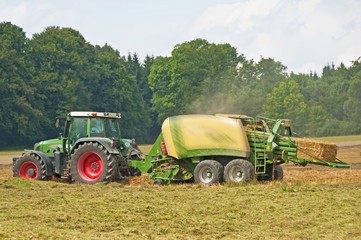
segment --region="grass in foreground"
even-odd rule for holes
[[[152,186],[146,185],[130,186],[119,183],[88,185],[71,184],[52,182],[30,181],[8,177],[0,179],[0,239],[8,238],[27,239],[193,239],[358,239],[361,231],[361,208],[358,203],[361,198],[361,183],[324,184],[274,183],[251,183],[243,185],[230,184],[207,187],[192,184],[161,186]]]

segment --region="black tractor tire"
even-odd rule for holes
[[[206,185],[210,185],[223,182],[223,174],[224,168],[222,164],[214,160],[204,160],[200,162],[199,162],[195,168],[194,173],[194,179],[195,183],[201,183]]]
[[[274,180],[278,181],[282,181],[284,176],[284,174],[283,169],[281,165],[276,165],[274,171]]]
[[[241,183],[250,181],[254,179],[254,167],[252,163],[246,160],[242,159],[234,159],[227,164],[224,170],[224,175],[226,183],[227,182],[232,182]]]
[[[154,179],[153,185],[161,186],[163,184],[162,180],[158,179],[156,179],[155,181]]]
[[[271,181],[273,180],[278,181],[282,181],[284,175],[283,173],[283,169],[281,165],[275,165],[274,172],[273,174],[273,172],[272,165],[268,165],[270,166],[267,166],[266,175],[261,175],[257,176],[257,180],[260,181]],[[274,173],[274,178],[273,176]]]
[[[141,171],[138,169],[133,167],[129,167],[129,172],[130,176],[141,176]]]
[[[101,182],[107,183],[113,180],[114,178],[116,166],[116,159],[100,144],[96,142],[87,142],[77,147],[71,156],[70,161],[70,174],[73,181],[78,183],[82,183],[93,184]]]
[[[137,154],[135,149],[134,149],[130,151],[128,159],[129,158],[131,160],[136,160],[140,161],[142,160],[141,156],[140,156]],[[129,167],[129,176],[141,176],[141,171],[137,168],[133,167]]]
[[[16,161],[13,167],[13,176],[16,177],[24,178],[32,180],[47,180],[46,170],[44,162],[40,159],[40,157],[34,154],[25,154]]]

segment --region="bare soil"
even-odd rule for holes
[[[7,165],[12,164],[12,158],[15,157],[20,157],[22,153],[22,151],[0,151],[0,165]]]

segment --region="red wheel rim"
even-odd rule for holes
[[[103,163],[101,158],[97,153],[91,152],[87,152],[82,155],[79,159],[78,164],[78,169],[80,177],[81,177],[86,180],[96,180],[101,177],[101,176],[103,172]]]
[[[19,170],[19,176],[22,178],[30,179],[32,180],[36,180],[38,176],[38,168],[36,164],[32,162],[24,162],[21,166]]]

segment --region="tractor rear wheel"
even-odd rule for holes
[[[252,163],[246,160],[242,159],[234,159],[227,164],[224,170],[224,175],[226,183],[227,182],[237,182],[235,183],[247,182],[254,179],[254,167]]]
[[[205,160],[198,163],[199,164],[195,167],[194,174],[194,179],[196,183],[202,183],[208,185],[214,184],[215,183],[219,183],[223,181],[223,172],[224,168],[223,168],[222,164],[214,160]]]
[[[46,171],[44,162],[40,159],[40,157],[34,154],[26,154],[19,158],[15,163],[13,167],[13,176],[16,177],[24,178],[32,180],[46,180],[47,176],[46,175]]]
[[[104,182],[107,183],[113,180],[115,172],[116,161],[114,157],[100,144],[95,142],[88,142],[78,146],[78,147],[71,156],[70,163],[70,173],[73,181],[79,183],[85,183],[92,184],[100,182]]]

